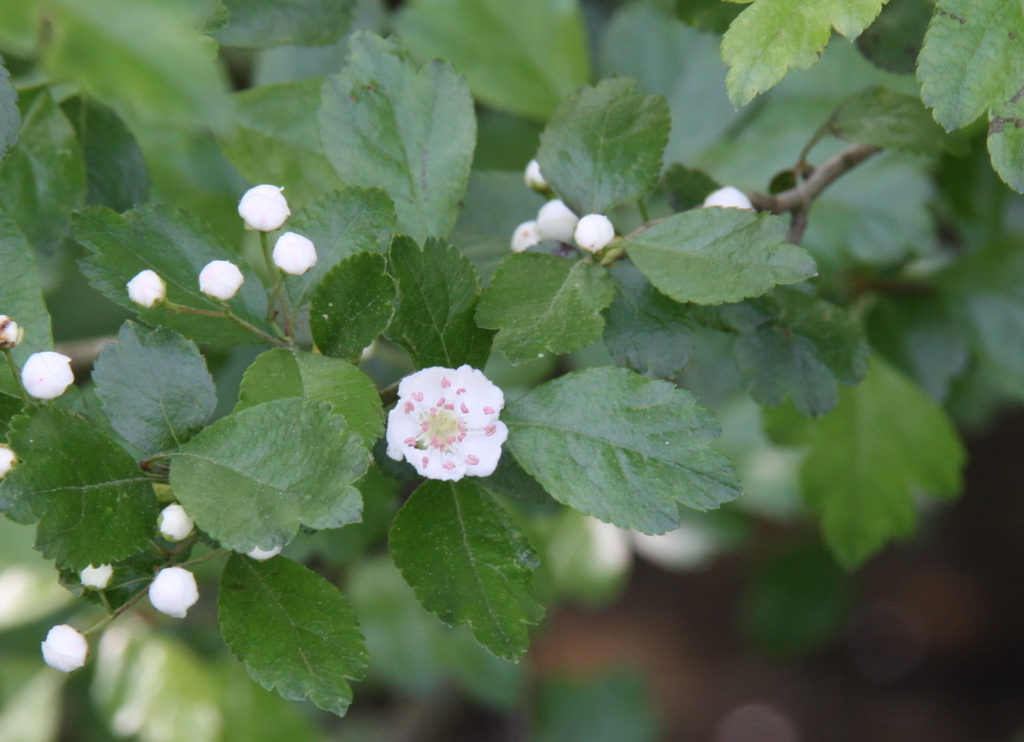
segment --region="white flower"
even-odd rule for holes
[[[146,269],[140,272],[127,283],[129,298],[135,303],[145,308],[151,308],[166,299],[167,286],[165,282],[155,271]]]
[[[13,319],[4,315],[0,315],[0,349],[11,349],[17,346],[23,338],[24,334],[24,329],[19,326]]]
[[[714,191],[707,196],[703,204],[704,208],[713,206],[730,208],[753,209],[753,205],[747,196],[743,192],[736,188],[731,186],[727,186]]]
[[[161,535],[172,541],[182,541],[193,531],[194,523],[192,519],[180,504],[172,504],[163,509],[158,518],[158,529]]]
[[[169,567],[161,570],[157,575],[149,589],[149,599],[155,609],[172,617],[185,618],[188,609],[198,601],[199,595],[196,581],[193,574],[187,570],[179,567]]]
[[[317,254],[313,242],[307,238],[292,232],[285,232],[278,239],[273,250],[272,257],[274,264],[284,272],[291,275],[301,275],[317,264]]]
[[[553,240],[563,242],[568,242],[572,240],[574,231],[579,219],[561,200],[549,200],[539,211],[537,217],[537,233],[542,240]]]
[[[201,271],[199,275],[200,290],[210,296],[225,301],[235,296],[243,282],[244,278],[239,268],[229,261],[216,260],[207,264]]]
[[[403,379],[398,388],[399,399],[395,408],[389,413],[386,437],[388,456],[396,460],[407,459],[423,476],[433,479],[456,481],[466,475],[487,476],[494,473],[509,430],[497,418],[504,405],[503,392],[479,371],[465,364],[457,369],[438,367],[426,368]]]
[[[249,189],[243,196],[238,207],[238,212],[250,229],[267,232],[280,228],[291,213],[287,201],[280,191],[284,190],[274,185],[262,184]]]
[[[535,245],[541,241],[537,231],[537,221],[529,221],[521,224],[515,229],[511,242],[511,250],[514,252],[522,252]]]
[[[113,575],[113,569],[111,565],[103,565],[96,567],[91,565],[80,572],[81,585],[98,590],[103,590],[107,588]]]
[[[13,451],[8,445],[0,444],[0,479],[3,479],[4,476],[11,471],[17,461],[17,458]]]
[[[548,184],[541,171],[537,159],[532,159],[526,167],[524,174],[524,180],[527,186],[533,190],[542,191],[548,190]]]
[[[279,546],[269,550],[264,550],[259,548],[255,548],[247,553],[247,556],[258,561],[265,561],[281,553],[282,547]]]
[[[50,667],[66,673],[71,672],[84,666],[88,651],[88,644],[83,634],[68,625],[58,625],[50,628],[45,641],[40,644],[44,660]]]
[[[611,243],[615,236],[615,229],[611,222],[606,216],[599,214],[591,214],[581,218],[575,229],[574,238],[579,248],[592,252],[597,252]]]
[[[74,376],[70,366],[71,358],[62,354],[50,351],[34,353],[27,359],[22,369],[21,376],[22,382],[28,394],[38,399],[48,400],[61,396],[74,381]]]

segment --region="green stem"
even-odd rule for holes
[[[640,212],[642,218],[645,223],[650,221],[650,219],[646,205],[642,197],[637,202]]]
[[[274,264],[272,252],[266,232],[260,231],[260,238],[262,250],[270,277],[274,281],[274,285],[268,306],[268,321],[274,321],[274,305],[280,296],[284,329],[284,338],[290,347],[294,345],[292,341],[292,314],[287,292],[284,288],[284,273]]]
[[[93,626],[82,632],[83,636],[88,636],[110,623],[131,608],[144,597],[147,595],[147,590],[142,590],[121,606],[116,610],[111,612]]]
[[[254,334],[271,344],[275,344],[284,347],[290,347],[289,343],[263,331],[234,314],[229,305],[225,303],[221,311],[206,310],[178,304],[167,301],[163,305],[168,312],[183,313],[209,317],[224,318]]]
[[[4,353],[16,385],[19,390],[26,405],[32,403],[32,399],[28,394],[22,382],[19,370],[14,360],[10,349],[5,348]]]
[[[175,566],[184,568],[200,564],[225,554],[229,553],[229,550],[221,548],[214,551],[202,557],[201,557],[174,565]]]

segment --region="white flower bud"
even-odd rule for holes
[[[262,184],[249,189],[243,196],[239,203],[238,212],[250,229],[267,232],[280,228],[291,213],[287,201],[280,191],[284,190],[274,185]]]
[[[0,315],[0,349],[11,349],[17,346],[22,340],[24,336],[24,329],[19,326],[13,319],[4,315]]]
[[[192,531],[195,523],[180,504],[172,504],[163,509],[158,518],[158,529],[161,535],[172,541],[180,541],[186,538]]]
[[[719,207],[749,209],[753,209],[753,205],[747,196],[743,192],[736,188],[731,186],[727,186],[714,191],[707,196],[703,204],[704,207],[710,207],[715,206]]]
[[[135,303],[145,308],[151,308],[166,299],[167,286],[165,282],[155,271],[146,269],[140,272],[127,283],[129,298]]]
[[[80,572],[81,585],[98,590],[103,590],[107,588],[113,575],[113,569],[111,565],[103,565],[96,567],[91,565]]]
[[[88,644],[83,634],[68,625],[58,625],[50,628],[45,641],[40,644],[44,660],[50,667],[66,673],[71,672],[84,666],[88,651]]]
[[[13,451],[8,445],[0,444],[0,479],[3,479],[4,476],[11,471],[17,461],[16,456]]]
[[[611,222],[606,216],[599,214],[591,214],[581,218],[574,232],[574,239],[579,247],[590,252],[597,252],[611,243],[615,236],[615,229]]]
[[[529,221],[521,224],[515,229],[511,242],[511,250],[514,252],[522,252],[535,245],[541,241],[537,231],[537,221]]]
[[[539,164],[537,160],[533,158],[527,166],[524,173],[524,180],[528,188],[542,192],[548,190],[548,183],[541,172]]]
[[[179,567],[170,567],[160,570],[149,589],[149,599],[154,608],[163,613],[176,618],[185,618],[188,609],[198,601],[199,595],[195,577],[190,571]]]
[[[568,242],[572,240],[574,231],[579,219],[561,200],[549,200],[539,211],[536,223],[538,236],[543,240],[554,240],[562,242]]]
[[[258,561],[266,561],[277,555],[282,551],[282,547],[278,546],[270,550],[264,550],[259,548],[255,548],[246,554],[247,556]]]
[[[226,301],[235,296],[243,282],[244,278],[239,268],[229,261],[216,260],[207,264],[200,272],[199,279],[200,291],[214,298]]]
[[[28,394],[38,399],[48,400],[61,396],[74,381],[74,376],[70,366],[71,358],[62,354],[50,351],[45,351],[33,354],[26,361],[22,369],[21,376],[22,382]]]
[[[274,264],[284,272],[291,275],[301,275],[317,264],[317,254],[313,242],[307,238],[292,232],[285,232],[278,239],[273,250],[272,257]]]

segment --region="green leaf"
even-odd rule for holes
[[[348,601],[334,585],[302,565],[283,557],[261,562],[233,554],[224,569],[218,599],[219,621],[223,638],[237,658],[243,661],[250,676],[268,690],[275,688],[287,700],[301,700],[307,698],[321,708],[341,716],[345,714],[352,700],[352,690],[347,680],[361,680],[366,673],[366,649],[357,619]]]
[[[391,243],[391,233],[395,224],[394,206],[386,193],[379,189],[347,188],[320,196],[289,220],[288,229],[311,239],[317,248],[318,264],[302,275],[287,277],[286,285],[296,307],[312,300],[316,288],[327,273],[342,260],[361,252],[387,253]]]
[[[34,247],[46,255],[54,254],[67,233],[70,223],[70,212],[84,205],[86,196],[86,179],[83,155],[74,130],[47,88],[23,96],[23,102],[30,102],[25,113],[18,142],[0,163],[0,201]]]
[[[557,354],[573,352],[599,339],[605,323],[600,312],[612,302],[615,286],[604,269],[588,259],[572,260],[539,253],[525,252],[510,256],[499,267],[490,286],[483,294],[477,313],[477,322],[483,327],[499,330],[494,343],[511,362],[520,363],[535,359],[545,352]]]
[[[451,232],[468,179],[476,137],[476,123],[471,96],[463,78],[455,74],[449,65],[436,60],[417,68],[400,45],[360,31],[349,40],[350,61],[340,74],[329,77],[324,85],[319,120],[322,142],[328,157],[345,183],[381,187],[393,198],[397,211],[399,231],[421,241],[428,236],[444,238]]]
[[[6,68],[0,62],[0,161],[17,140],[21,122],[21,117],[17,104],[18,94],[9,81],[9,74]]]
[[[194,28],[192,15],[178,4],[151,0],[55,0],[47,5],[47,16],[52,26],[52,37],[46,46],[45,67],[56,78],[73,80],[91,95],[113,107],[139,117],[174,125],[205,124],[219,131],[229,122],[230,110],[226,74],[216,60],[212,43]]]
[[[3,267],[4,279],[0,283],[0,312],[14,319],[25,331],[23,342],[11,351],[15,360],[21,365],[32,353],[52,349],[51,320],[41,290],[39,276],[32,250],[24,235],[0,203],[0,263]],[[0,376],[9,376],[9,371],[0,371]],[[17,389],[12,387],[12,391],[18,395]]]
[[[90,565],[109,564],[128,557],[148,544],[153,536],[160,507],[148,478],[140,470],[137,462],[119,445],[89,421],[75,413],[54,405],[35,405],[13,420],[8,440],[21,462],[7,476],[15,485],[20,499],[27,501],[33,514],[39,521],[35,545],[47,558],[55,560],[59,569],[80,570]]]
[[[666,382],[648,380],[624,369],[602,367],[571,373],[537,388],[505,409],[502,417],[510,431],[507,445],[523,468],[536,479],[556,500],[615,525],[658,535],[679,527],[679,508],[683,505],[701,510],[714,508],[739,496],[740,487],[731,463],[709,446],[721,432],[711,413],[696,404],[693,395]]]
[[[804,249],[784,242],[788,227],[782,218],[767,213],[755,214],[742,209],[713,207],[696,209],[677,214],[643,231],[622,243],[632,260],[658,290],[677,301],[704,304],[717,304],[763,294],[775,285],[795,283],[816,275],[815,262]]]
[[[465,199],[450,240],[470,259],[484,286],[489,283],[499,263],[510,255],[511,236],[521,223],[535,219],[538,212],[545,202],[544,196],[531,189],[525,188],[522,174],[518,172],[484,171],[474,170],[471,175]]]
[[[451,62],[458,71],[465,74],[470,88],[477,99],[491,108],[541,120],[547,119],[558,104],[590,77],[583,16],[578,3],[561,0],[529,0],[513,3],[502,0],[418,0],[408,4],[398,18],[397,32],[420,59],[440,58]]]
[[[719,315],[727,328],[739,333],[734,346],[737,364],[745,385],[756,401],[772,406],[780,405],[786,397],[791,397],[798,410],[808,417],[819,417],[835,407],[839,400],[837,382],[852,385],[859,383],[867,370],[869,349],[860,324],[845,310],[829,302],[793,288],[780,288],[765,296],[739,304],[722,306]]]
[[[880,12],[886,0],[756,0],[732,22],[722,41],[722,58],[730,68],[727,78],[729,97],[737,107],[745,105],[758,95],[777,84],[789,69],[807,69],[815,64],[828,43],[833,29],[850,39],[857,37]]]
[[[496,656],[517,660],[527,650],[529,641],[527,625],[539,622],[545,611],[531,594],[531,572],[538,565],[536,555],[524,537],[515,529],[507,515],[482,489],[468,479],[457,482],[428,481],[417,489],[396,516],[388,543],[395,562],[425,608],[451,626],[469,623],[477,640]]]
[[[399,303],[387,335],[408,350],[419,368],[438,366],[456,368],[465,363],[482,369],[491,350],[492,333],[477,326],[473,319],[478,297],[479,282],[468,259],[442,240],[427,239],[422,250],[411,238],[400,236],[394,239],[391,250],[391,263],[398,287]]]
[[[253,183],[270,183],[283,187],[293,212],[323,193],[345,187],[324,152],[316,119],[321,100],[322,78],[255,87],[233,95],[235,103],[232,125],[219,139],[223,153],[246,179]]]
[[[321,46],[333,43],[346,34],[351,24],[355,0],[290,0],[286,3],[279,0],[222,0],[229,13],[228,23],[214,34],[214,38],[224,46],[262,48],[286,44],[301,46]]]
[[[39,28],[42,19],[37,6],[37,0],[8,0],[0,5],[0,43],[6,52],[25,58],[30,58],[35,53],[38,42]]]
[[[242,380],[236,412],[274,400],[298,397],[332,405],[332,412],[343,416],[350,430],[358,434],[370,445],[384,433],[384,415],[379,395],[372,381],[355,366],[335,359],[316,354],[284,349],[273,349],[260,355],[246,372]]]
[[[809,504],[820,516],[824,538],[839,562],[849,569],[859,565],[893,538],[908,537],[914,530],[917,518],[914,496],[921,491],[944,498],[958,494],[966,452],[949,418],[922,390],[876,357],[862,383],[854,388],[840,390],[840,405],[820,421],[801,472],[802,487]]]
[[[177,449],[201,429],[216,407],[216,397],[212,379],[195,344],[166,329],[148,329],[127,321],[118,333],[118,343],[106,346],[97,359],[92,376],[96,393],[113,428],[126,440],[148,454]]]
[[[613,206],[642,198],[654,188],[660,174],[663,154],[671,127],[671,120],[666,99],[659,95],[645,95],[635,90],[636,82],[625,77],[601,81],[596,87],[585,87],[557,107],[541,138],[538,160],[546,180],[571,209],[581,216],[593,213],[607,213]]]
[[[329,356],[346,359],[356,356],[385,330],[391,320],[396,293],[395,281],[387,272],[387,261],[384,256],[373,253],[360,253],[347,258],[334,267],[321,282],[312,301],[310,322],[313,338],[319,350]]]
[[[828,130],[837,137],[853,142],[867,144],[888,149],[896,149],[919,154],[940,154],[945,151],[961,155],[970,150],[965,140],[948,134],[934,120],[922,103],[919,97],[895,92],[882,87],[874,87],[862,91],[849,98],[838,108],[829,121]]]
[[[508,450],[504,449],[493,474],[476,480],[479,485],[493,495],[509,497],[525,502],[540,504],[553,504],[552,498],[535,479],[525,472]]]
[[[74,96],[63,101],[60,106],[75,130],[85,159],[87,190],[86,204],[106,206],[118,212],[123,212],[149,199],[149,176],[142,152],[132,134],[115,112],[96,101]]]
[[[605,312],[604,341],[616,363],[630,368],[645,376],[669,378],[678,374],[686,365],[694,347],[693,320],[688,309],[657,291],[635,266],[620,261],[608,269],[616,285],[614,300]]]
[[[190,214],[160,205],[146,205],[121,215],[103,207],[90,207],[74,216],[73,238],[94,253],[80,261],[81,269],[94,286],[115,302],[136,312],[147,323],[164,325],[198,342],[225,345],[263,343],[265,338],[222,317],[213,317],[171,312],[162,303],[150,309],[143,309],[129,300],[126,284],[142,270],[152,269],[167,282],[167,301],[208,312],[221,312],[225,304],[200,292],[198,278],[201,269],[212,260],[240,261],[212,235],[207,227]],[[245,280],[238,294],[228,302],[234,314],[259,331],[269,334],[273,329],[265,319],[267,304],[266,292],[255,274],[243,269]]]
[[[734,3],[719,0],[675,0],[675,13],[685,23],[702,31],[708,31],[718,34],[724,34],[738,14],[743,10]]]
[[[675,163],[667,168],[662,180],[662,184],[667,193],[672,207],[677,211],[688,210],[701,205],[709,194],[723,186],[703,171],[688,168],[681,164]]]
[[[197,524],[225,547],[244,553],[256,548],[269,549],[287,544],[303,525],[317,529],[338,527],[360,520],[361,498],[353,483],[365,473],[369,457],[360,435],[346,428],[343,417],[330,414],[329,405],[300,399],[280,399],[244,409],[214,423],[186,444],[172,459],[170,482],[176,496]]]
[[[889,71],[902,74],[913,74],[916,69],[918,55],[923,45],[925,33],[934,10],[933,0],[889,0],[877,18],[858,38],[856,42],[858,49],[877,66]]]

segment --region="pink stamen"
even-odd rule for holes
[[[454,404],[446,404],[445,407],[445,409],[447,409],[451,411],[454,411]]]
[[[455,437],[449,437],[447,440],[447,444],[449,444],[449,445],[457,441],[457,438]]]
[[[452,470],[456,467],[454,463],[449,461],[449,462],[444,463],[443,468],[447,470]]]
[[[448,388],[452,386],[451,382],[447,377],[443,377],[441,381],[441,384],[442,388]]]
[[[480,463],[479,458],[474,455],[470,455],[466,457],[465,463],[468,465],[476,465]]]
[[[404,444],[408,446],[415,446],[416,440],[414,437],[410,437],[406,439],[405,438]]]
[[[491,436],[495,434],[496,432],[496,425],[490,425],[485,428],[485,433],[487,436]]]
[[[425,422],[421,422],[421,433],[425,433],[428,431],[429,427],[429,423]]]
[[[483,409],[484,414],[490,415],[495,414],[495,410],[491,407],[486,405]]]
[[[465,403],[461,403],[461,410],[464,414],[468,414],[469,413],[469,409]]]
[[[428,466],[429,462],[429,458],[424,456],[421,460],[422,464],[422,467],[426,468]]]
[[[467,436],[466,433],[463,433],[456,439],[460,442],[464,440]]]
[[[424,398],[423,392],[419,391],[412,393],[412,398],[418,402],[422,402]]]
[[[462,394],[466,392],[466,389],[464,388],[460,388],[456,390],[456,394],[458,395]]]
[[[437,407],[442,407],[446,404],[446,399],[442,396],[436,403]]]
[[[412,402],[406,401],[404,406],[404,410],[406,414],[410,414],[415,409],[415,405]]]

